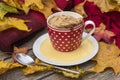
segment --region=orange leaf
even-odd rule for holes
[[[12,55],[12,57],[16,62],[16,54],[17,54],[21,53],[26,54],[30,48],[28,47],[26,47],[18,48],[14,46],[14,51]]]
[[[14,47],[14,53],[27,53],[29,48],[30,47],[24,47],[20,48]]]

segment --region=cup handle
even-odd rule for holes
[[[90,37],[95,30],[95,26],[96,27],[94,22],[90,20],[89,20],[85,22],[85,27],[90,24],[93,26],[93,29],[81,40],[84,41],[89,37]]]

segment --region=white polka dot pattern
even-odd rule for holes
[[[84,27],[79,27],[79,28],[75,30],[71,30],[70,32],[61,32],[56,30],[56,31],[50,28],[48,28],[48,32],[53,46],[56,50],[61,51],[67,52],[70,51],[74,50],[78,48],[81,42],[82,37],[81,39],[82,34],[81,34],[83,30],[81,29]]]

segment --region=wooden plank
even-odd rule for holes
[[[90,73],[80,77],[80,78],[77,79],[69,78],[66,77],[61,74],[54,74],[43,79],[38,79],[41,80],[120,80],[120,74],[116,75],[114,75],[113,71],[111,69],[107,69],[107,70],[101,73]]]
[[[110,69],[105,70],[104,72],[100,73],[96,74],[98,73],[90,73],[82,77],[81,76],[81,80],[118,80],[119,79],[120,80],[120,74],[116,76],[114,74],[112,70]],[[78,78],[77,80],[79,80]]]
[[[0,60],[10,58],[12,56],[10,55],[5,52],[0,51]]]
[[[54,74],[52,75],[42,79],[38,79],[41,80],[71,80],[71,78],[68,78],[60,74]]]
[[[0,76],[0,80],[36,80],[41,78],[44,77],[50,76],[50,75],[54,73],[50,71],[51,72],[38,72],[34,74],[25,76],[21,71],[20,68],[18,69],[19,68],[8,71]]]

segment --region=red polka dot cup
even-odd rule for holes
[[[95,23],[93,21],[89,20],[85,22],[83,21],[83,17],[79,14],[74,12],[68,11],[61,11],[63,12],[58,12],[51,15],[47,18],[48,32],[52,45],[56,50],[63,52],[67,52],[72,51],[76,49],[80,46],[81,42],[85,40],[94,32],[95,28]],[[59,15],[68,15],[72,16],[76,18],[81,18],[82,20],[82,22],[78,25],[74,27],[68,28],[59,28],[51,27],[53,26],[49,24],[49,21],[52,17],[57,16]],[[82,38],[83,32],[85,28],[88,24],[90,24],[94,27],[93,28],[84,38]]]

